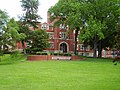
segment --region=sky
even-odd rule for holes
[[[0,0],[0,8],[1,10],[5,10],[11,18],[13,17],[17,20],[18,20],[18,16],[21,15],[22,15],[23,11],[22,13],[21,2],[20,1],[22,0]],[[42,18],[41,22],[46,22],[47,20],[47,12],[50,7],[56,5],[54,4],[58,2],[58,0],[39,0],[40,3],[38,13],[43,19]]]

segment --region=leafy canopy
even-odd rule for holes
[[[56,18],[58,20],[57,25],[62,24],[60,23],[65,24],[65,26],[69,25],[70,29],[71,30],[75,30],[73,29],[80,28],[82,26],[83,20],[81,16],[80,7],[81,9],[81,3],[80,3],[76,0],[59,0],[59,1],[55,6],[50,8],[48,12],[51,14],[51,21],[54,21]]]
[[[39,51],[43,51],[46,47],[47,49],[49,45],[48,40],[49,42],[49,37],[48,33],[44,30],[36,30],[32,31],[32,34],[30,36],[30,40],[32,40],[32,42],[30,42],[30,45],[29,43],[31,51],[35,52]]]
[[[100,40],[105,38],[105,37],[102,31],[106,28],[105,24],[103,24],[99,21],[92,18],[94,17],[92,16],[86,21],[87,25],[81,32],[79,38],[83,41],[89,40],[87,41],[92,40],[94,42],[98,42]]]
[[[38,14],[36,13],[38,12],[39,0],[21,0],[21,6],[23,9],[24,13],[22,17],[21,18],[22,22],[23,20],[23,24],[27,25],[32,26],[35,28],[37,27],[36,24],[37,23],[39,18],[40,18]]]
[[[117,34],[115,38],[116,42],[116,46],[117,50],[120,50],[120,23],[118,23],[117,28]]]
[[[25,36],[23,33],[19,34],[18,30],[19,32],[19,28],[17,22],[12,18],[13,19],[9,19],[6,23],[6,25],[2,28],[2,32],[3,32],[1,36],[2,39],[1,44],[4,46],[2,47],[6,47],[7,51],[9,49],[15,49],[16,45],[16,42],[26,37]],[[10,47],[11,47],[12,48],[10,48]]]

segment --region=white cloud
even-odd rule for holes
[[[21,15],[22,14],[22,10],[20,0],[1,0],[0,3],[0,9],[4,10],[4,9],[9,13],[7,14],[11,17],[13,17],[17,19],[18,15]],[[38,14],[43,18],[42,22],[46,22],[47,18],[47,13],[48,9],[56,3],[57,3],[58,0],[39,0],[40,4]]]

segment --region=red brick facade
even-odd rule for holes
[[[27,60],[31,61],[35,61],[46,60],[81,60],[83,59],[79,56],[74,56],[76,55],[70,56],[60,56],[46,55],[28,55],[27,58]]]
[[[46,51],[55,52],[59,52],[66,53],[68,52],[73,53],[74,51],[74,32],[72,31],[67,34],[66,32],[67,32],[69,28],[68,26],[64,27],[65,26],[61,24],[59,27],[55,27],[55,28],[53,27],[55,22],[56,22],[57,19],[56,19],[52,22],[50,22],[49,16],[50,16],[48,13],[47,22],[48,23],[39,23],[38,25],[39,29],[43,29],[46,30],[47,34],[48,32],[50,37],[49,44],[50,42],[50,48],[47,48]],[[84,49],[82,45],[83,44],[78,44],[78,52],[81,53],[85,52],[89,52],[89,47],[88,49]],[[22,49],[22,44],[20,43],[17,44],[17,49]]]

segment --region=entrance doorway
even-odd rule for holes
[[[60,46],[60,51],[64,52],[62,53],[67,53],[67,44],[65,43],[61,43]]]

